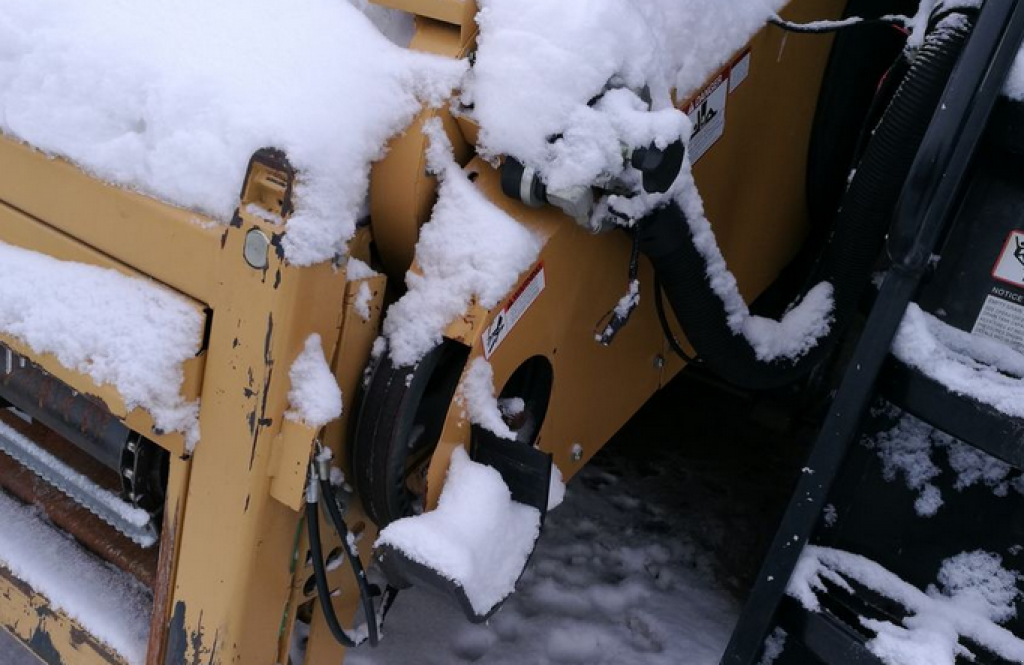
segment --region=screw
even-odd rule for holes
[[[665,358],[659,354],[654,357],[653,361],[653,365],[655,369],[663,369],[666,363]]]
[[[581,461],[583,454],[583,450],[582,446],[578,443],[573,444],[571,451],[571,459],[576,462]]]
[[[268,250],[270,242],[266,235],[257,228],[251,228],[246,235],[243,250],[243,255],[247,263],[255,269],[260,270],[266,269],[268,265]]]

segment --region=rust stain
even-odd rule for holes
[[[170,510],[165,510],[161,535],[161,544],[153,590],[153,612],[151,617],[150,632],[146,661],[146,665],[160,665],[162,653],[166,643],[169,627],[168,613],[172,588],[172,582],[180,508],[180,498],[174,505],[173,517]]]

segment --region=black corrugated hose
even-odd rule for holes
[[[683,212],[675,202],[645,217],[639,225],[641,251],[649,257],[678,321],[697,356],[710,369],[735,385],[750,389],[771,389],[795,382],[824,360],[853,318],[880,253],[894,209],[913,160],[973,23],[973,14],[964,14],[964,21],[943,21],[933,18],[933,25],[876,129],[845,194],[831,234],[810,283],[828,282],[833,286],[834,318],[829,332],[809,352],[796,360],[761,361],[744,335],[735,333],[728,325],[723,301],[712,289],[708,279],[706,262],[695,246]]]

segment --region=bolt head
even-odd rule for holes
[[[653,361],[653,365],[655,369],[663,369],[666,363],[665,358],[659,354],[654,357]]]
[[[583,447],[577,443],[572,446],[571,453],[571,459],[576,462],[581,461],[583,454]]]

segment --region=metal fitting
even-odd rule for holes
[[[266,235],[258,228],[252,228],[247,233],[245,237],[243,249],[243,256],[247,263],[253,268],[259,270],[267,269],[269,262],[268,253],[270,241]]]
[[[316,504],[319,502],[320,494],[320,488],[315,466],[311,464],[309,476],[306,489],[306,502],[309,504]]]

